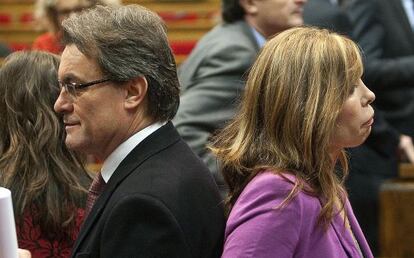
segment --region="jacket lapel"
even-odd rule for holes
[[[349,257],[358,257],[359,253],[357,249],[356,245],[349,229],[345,227],[344,220],[338,212],[334,217],[332,223],[331,223],[343,248]],[[364,258],[373,258],[373,255],[366,241],[357,221],[350,205],[349,201],[347,199],[345,206],[346,212],[352,232],[360,248]]]
[[[241,30],[243,34],[247,35],[253,45],[254,45],[256,53],[257,52],[259,52],[261,48],[260,47],[254,35],[251,27],[244,21],[240,21],[237,23]]]
[[[354,242],[351,235],[350,234],[349,230],[345,227],[344,222],[344,221],[339,213],[337,213],[334,217],[331,223],[331,224],[333,228],[336,233],[337,237],[343,248],[347,254],[348,257],[354,257],[354,249],[353,251]]]
[[[356,239],[357,240],[362,252],[364,256],[364,258],[373,258],[373,255],[370,248],[358,223],[352,209],[350,204],[348,200],[346,204],[347,209],[348,217],[351,228]]]
[[[93,225],[97,222],[110,198],[118,186],[123,180],[146,160],[150,157],[178,141],[181,138],[170,121],[168,123],[150,135],[134,148],[120,164],[108,182],[104,190],[95,203],[89,215],[84,222],[81,228],[73,249],[72,252],[72,257],[78,250],[80,245],[93,227]]]

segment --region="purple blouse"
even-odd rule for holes
[[[339,214],[335,215],[326,232],[317,222],[321,208],[321,204],[318,198],[301,191],[283,208],[275,209],[287,196],[293,187],[294,176],[286,174],[290,181],[280,176],[270,172],[263,172],[256,176],[245,188],[234,205],[226,225],[224,251],[222,257],[231,258],[265,258],[269,257],[278,258],[292,257],[299,258],[342,258],[349,257],[356,258],[361,256],[357,246],[349,230],[344,225],[343,220]],[[348,201],[345,208],[354,235],[365,258],[372,258],[373,256]]]

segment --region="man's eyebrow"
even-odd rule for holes
[[[64,74],[60,79],[62,81],[66,81],[66,82],[75,80],[79,81],[80,80],[79,77],[72,73],[66,73],[68,74]]]

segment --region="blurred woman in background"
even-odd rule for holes
[[[57,54],[61,54],[63,47],[60,42],[61,38],[61,22],[73,12],[78,12],[96,5],[120,5],[120,0],[37,0],[35,6],[35,17],[39,28],[48,31],[42,34],[33,42],[32,49],[45,51]]]
[[[30,250],[33,258],[56,257],[69,257],[71,250],[83,219],[85,201],[90,180],[78,156],[67,149],[64,142],[65,134],[62,121],[53,110],[53,105],[60,91],[57,78],[59,59],[56,55],[40,52],[15,52],[8,56],[0,71],[0,186],[10,189],[12,194],[19,247]]]
[[[332,258],[359,257],[373,257],[370,249],[352,211],[343,183],[347,173],[347,162],[344,148],[357,146],[363,142],[370,133],[374,112],[370,104],[376,96],[361,81],[363,70],[359,49],[351,40],[332,32],[314,28],[294,28],[281,33],[267,43],[250,71],[239,113],[233,121],[216,137],[212,149],[222,164],[222,172],[230,190],[227,203],[230,212],[226,227],[224,252],[222,257],[279,257],[328,257]],[[341,166],[340,172],[334,170]]]

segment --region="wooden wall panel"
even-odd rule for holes
[[[186,1],[166,1],[144,0],[126,0],[122,3],[127,4],[135,3],[140,4],[158,13],[167,24],[168,34],[169,39],[174,52],[177,58],[177,64],[183,61],[198,40],[219,21],[220,11],[220,0]],[[17,50],[29,48],[36,37],[43,32],[35,30],[35,24],[33,18],[34,0],[0,0],[0,41],[9,45],[12,49]]]
[[[414,257],[414,179],[397,179],[386,182],[382,185],[380,193],[380,235],[381,257],[406,258],[410,258]]]

